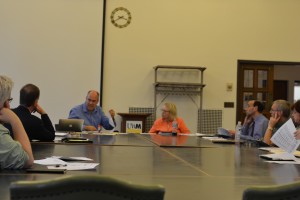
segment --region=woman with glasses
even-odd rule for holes
[[[30,142],[22,124],[20,120],[14,112],[10,110],[9,102],[13,99],[10,97],[13,84],[11,79],[5,76],[0,76],[0,169],[12,169],[27,168],[32,166],[34,159]],[[15,134],[13,140],[8,129],[3,126],[4,123],[10,124]]]
[[[182,118],[177,117],[177,109],[175,104],[171,103],[165,103],[162,108],[161,110],[162,112],[162,117],[156,120],[153,125],[149,132],[150,133],[158,133],[162,132],[171,133],[190,133],[190,131],[185,124]]]
[[[277,100],[273,102],[270,112],[271,116],[268,125],[268,127],[265,133],[264,138],[264,142],[269,145],[273,145],[272,144],[271,138],[276,131],[290,118],[290,104],[288,101],[284,100]]]

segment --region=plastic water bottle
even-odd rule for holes
[[[240,137],[242,126],[241,121],[238,121],[237,125],[236,126],[235,141],[236,142],[240,142]]]
[[[174,119],[172,123],[172,135],[177,135],[178,125],[177,121]]]

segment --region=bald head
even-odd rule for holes
[[[96,107],[99,101],[99,92],[95,91],[96,90],[91,90],[89,91],[88,92],[86,98],[86,104],[88,111],[93,112]]]

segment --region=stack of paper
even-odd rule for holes
[[[57,169],[76,170],[81,170],[94,169],[97,165],[98,167],[99,163],[95,163],[77,162],[67,162],[64,160],[73,161],[88,161],[92,160],[92,159],[84,157],[66,157],[58,156],[55,156],[51,157],[39,160],[35,160],[34,163],[42,165],[46,165],[48,169]]]
[[[272,137],[271,140],[274,144],[278,146],[279,148],[268,148],[260,149],[264,150],[268,150],[274,154],[268,154],[260,155],[260,157],[265,158],[269,160],[271,160],[267,162],[285,163],[300,164],[300,159],[296,158],[295,155],[299,155],[299,151],[296,151],[299,146],[300,142],[300,140],[296,140],[294,136],[294,131],[295,133],[296,129],[293,123],[292,119],[290,119],[278,129]],[[281,162],[284,161],[286,162]]]

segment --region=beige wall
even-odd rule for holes
[[[123,0],[108,1],[108,14],[117,6],[124,6],[130,10],[133,18],[131,23],[127,28],[121,29],[115,27],[107,23],[107,44],[105,66],[104,106],[112,106],[121,111],[126,111],[130,105],[145,106],[153,106],[153,65],[182,65],[207,66],[204,76],[205,83],[203,108],[208,109],[220,109],[224,110],[223,126],[229,128],[235,128],[235,109],[223,108],[223,101],[236,101],[236,85],[237,59],[254,60],[287,61],[299,61],[300,44],[300,28],[297,24],[300,14],[297,9],[300,5],[300,1],[290,0],[286,1],[276,0],[269,0],[265,1],[257,0],[252,1],[236,0],[225,1],[219,0],[191,0],[187,1],[177,0],[155,0],[149,1],[133,0],[121,1]],[[195,131],[195,115],[189,116],[193,111],[194,107],[189,105],[179,111],[185,118],[191,129]],[[226,83],[233,83],[233,92],[226,92]],[[181,98],[180,103],[186,101]],[[122,102],[118,98],[122,96]]]
[[[112,107],[118,112],[127,112],[129,106],[141,106],[150,107],[154,105],[153,88],[154,75],[153,66],[160,65],[180,65],[203,66],[207,67],[204,77],[205,86],[203,108],[208,109],[220,109],[224,110],[223,127],[233,128],[235,121],[235,108],[223,108],[224,101],[236,101],[236,85],[237,59],[280,61],[294,61],[299,62],[300,47],[299,42],[300,28],[298,24],[300,17],[299,7],[300,2],[296,0],[255,0],[251,1],[239,0],[190,0],[186,1],[180,0],[107,0],[107,17],[103,101],[103,106],[105,110]],[[58,118],[66,114],[70,106],[81,102],[87,88],[97,88],[100,80],[100,64],[101,22],[102,0],[25,0],[0,0],[0,57],[1,73],[6,73],[14,78],[18,87],[23,84],[30,81],[35,82],[46,92],[42,93],[44,102],[50,114]],[[196,131],[196,108],[190,100],[184,97],[175,98],[171,97],[167,101],[175,101],[179,106],[179,113],[185,120],[192,131]],[[113,9],[120,6],[128,8],[132,15],[132,22],[128,27],[121,29],[114,27],[110,22],[110,14]],[[226,91],[226,83],[233,83],[233,92]],[[59,70],[63,70],[63,76],[58,75]],[[32,31],[30,26],[34,26],[36,30]],[[58,38],[51,41],[53,35]],[[30,55],[26,54],[33,49]]]
[[[67,118],[70,108],[75,105],[82,103],[88,90],[92,88],[99,89],[100,76],[101,46],[102,1],[96,0],[71,0],[25,0],[0,0],[0,63],[1,73],[9,76],[14,80],[15,84],[12,96],[14,100],[11,107],[17,107],[19,100],[19,90],[24,84],[31,83],[35,84],[41,88],[40,104],[47,111],[51,118],[53,123],[58,123],[58,118]]]

